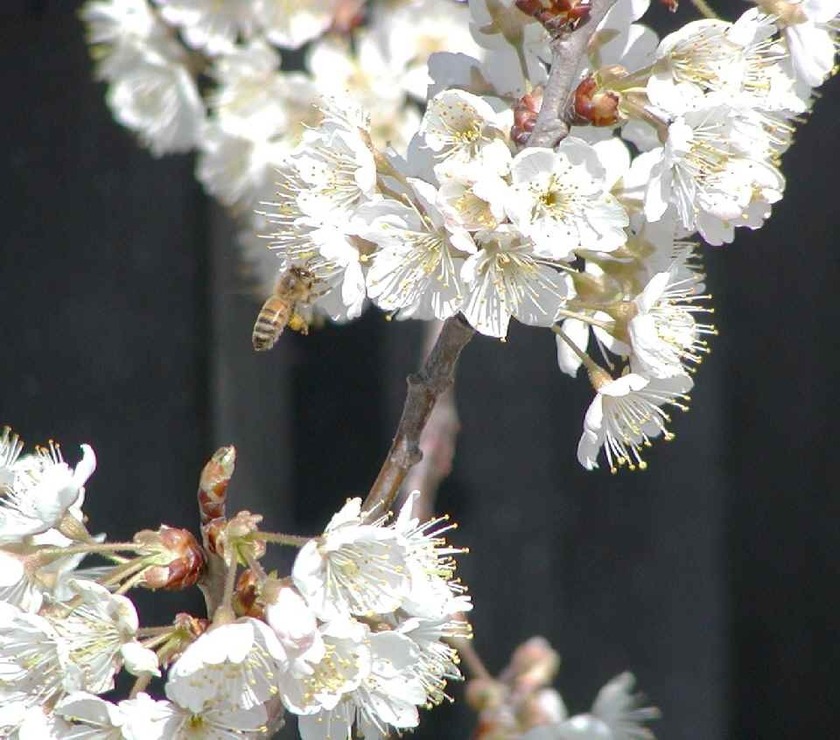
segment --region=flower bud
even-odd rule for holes
[[[271,598],[266,595],[265,620],[274,631],[287,651],[302,653],[309,649],[320,636],[315,616],[295,587],[288,585],[283,585],[276,589],[269,589],[275,592]]]
[[[224,558],[228,556],[237,560],[245,565],[249,564],[249,558],[260,559],[265,553],[266,546],[264,541],[253,539],[252,536],[259,531],[259,524],[263,519],[262,515],[252,514],[248,511],[241,511],[229,520],[216,519],[204,525],[203,531],[210,551]]]
[[[504,686],[497,681],[490,678],[477,678],[469,681],[466,685],[465,694],[466,701],[471,708],[479,712],[482,712],[499,707],[505,701],[506,690]]]
[[[329,30],[333,33],[341,35],[348,35],[364,21],[364,0],[339,0],[334,9],[332,23]]]
[[[537,0],[516,0],[515,4],[521,11],[535,18],[551,33],[555,35],[575,29],[580,23],[588,18],[591,9],[589,0],[548,0],[547,4]]]
[[[514,675],[517,686],[535,688],[549,684],[556,674],[560,663],[560,657],[544,637],[535,636],[518,646],[514,652],[510,664],[510,668]]]
[[[144,530],[134,535],[134,542],[151,551],[150,560],[153,564],[146,568],[140,585],[153,589],[182,590],[195,584],[203,572],[206,562],[203,550],[194,537],[188,530],[161,525],[158,531]]]
[[[233,595],[233,607],[237,617],[245,616],[264,620],[265,605],[262,598],[260,586],[258,578],[252,569],[246,569],[238,577],[235,591]]]
[[[518,714],[518,718],[525,731],[534,727],[554,724],[562,722],[566,717],[566,709],[562,698],[558,692],[551,688],[544,688],[526,698]]]
[[[542,104],[543,94],[543,87],[539,86],[519,99],[514,106],[513,112],[514,116],[514,123],[511,130],[511,137],[513,141],[522,146],[526,144],[535,125]]]
[[[199,510],[202,524],[206,524],[213,519],[224,517],[224,511],[227,487],[235,469],[236,452],[234,446],[226,446],[218,449],[204,467],[200,476],[198,494]]]
[[[617,125],[621,119],[619,108],[621,99],[618,93],[610,90],[606,90],[600,85],[595,76],[588,76],[576,87],[574,95],[574,108],[576,116],[582,121],[595,126],[605,127]]]

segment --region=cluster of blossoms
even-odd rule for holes
[[[83,445],[81,462],[71,469],[55,445],[24,456],[18,437],[6,429],[0,440],[0,733],[17,740],[76,737],[106,740],[264,737],[282,725],[286,711],[298,715],[302,738],[348,738],[354,730],[366,738],[385,738],[391,728],[412,728],[418,724],[418,710],[444,700],[447,680],[460,678],[457,652],[447,640],[468,639],[471,629],[462,616],[472,605],[455,576],[455,553],[442,536],[452,527],[443,518],[422,523],[412,516],[413,494],[392,522],[363,513],[360,499],[348,500],[320,536],[309,540],[259,531],[260,517],[243,511],[227,520],[224,515],[224,494],[233,466],[233,448],[222,448],[204,470],[199,492],[203,546],[188,531],[166,527],[137,533],[130,543],[109,543],[88,534],[82,509],[85,484],[96,464],[91,448]],[[126,593],[133,587],[180,589],[198,584],[208,595],[211,620],[179,614],[170,626],[140,627],[136,609]],[[264,572],[259,562],[269,541],[300,546],[291,574],[284,578]],[[129,699],[113,702],[102,698],[122,669],[138,677]],[[155,699],[144,692],[152,678],[165,675],[165,699]],[[80,560],[93,553],[111,563],[95,568],[79,568]]]
[[[686,408],[694,370],[716,329],[703,318],[709,311],[694,235],[714,246],[732,242],[737,227],[760,228],[784,192],[780,158],[792,141],[795,122],[809,110],[814,90],[833,70],[839,0],[760,0],[733,23],[715,18],[694,21],[662,39],[637,21],[649,10],[647,0],[617,0],[600,20],[574,73],[576,88],[565,116],[570,135],[537,145],[531,138],[552,68],[551,39],[582,21],[589,24],[589,3],[477,0],[407,0],[366,6],[359,0],[287,4],[278,0],[90,0],[83,12],[114,115],[159,154],[198,148],[197,176],[211,194],[254,219],[282,273],[293,267],[313,276],[313,291],[299,306],[303,325],[312,313],[343,321],[357,317],[370,302],[397,318],[442,319],[461,314],[479,333],[504,338],[511,319],[553,330],[560,369],[574,377],[583,367],[596,394],[585,416],[577,457],[583,467],[645,468],[642,452],[655,437],[671,438],[669,408]],[[304,50],[305,73],[283,69],[277,47]],[[209,81],[204,99],[198,92],[201,74]],[[422,117],[416,104],[427,99]]]
[[[644,724],[659,717],[657,708],[643,706],[643,697],[633,694],[635,679],[631,673],[620,674],[607,683],[598,693],[590,712],[570,716],[560,693],[550,685],[559,670],[560,658],[543,637],[533,637],[516,648],[509,663],[497,678],[483,677],[471,680],[467,686],[467,700],[480,715],[475,740],[651,740],[654,736]]]
[[[426,60],[431,52],[451,48],[478,52],[466,27],[466,8],[449,0],[392,0],[367,4],[362,0],[133,0],[88,0],[81,12],[99,79],[108,82],[106,100],[117,122],[134,132],[155,156],[197,150],[196,176],[208,193],[240,217],[243,243],[258,267],[265,254],[264,243],[252,237],[265,223],[253,212],[260,202],[272,198],[274,171],[297,144],[306,127],[317,123],[321,114],[315,103],[324,96],[349,93],[374,115],[378,126],[372,133],[377,144],[403,148],[417,127],[427,85]]]
[[[431,82],[426,109],[404,155],[375,146],[376,123],[355,101],[337,97],[322,103],[322,122],[308,130],[279,168],[277,196],[263,214],[274,226],[270,247],[281,260],[281,272],[291,267],[309,269],[317,284],[308,307],[341,322],[358,316],[369,301],[397,318],[445,319],[459,314],[480,333],[504,339],[511,319],[553,330],[560,369],[574,377],[583,366],[595,391],[578,448],[578,459],[586,469],[597,467],[602,450],[609,468],[645,468],[642,452],[657,435],[670,439],[668,407],[686,408],[694,369],[708,351],[706,337],[716,331],[703,317],[710,312],[694,235],[715,246],[733,241],[736,227],[760,228],[785,189],[779,158],[790,145],[795,121],[809,110],[813,86],[828,76],[835,55],[831,27],[840,3],[777,3],[748,10],[734,23],[713,19],[692,22],[660,41],[650,29],[635,23],[648,8],[642,0],[618,0],[601,20],[577,73],[570,134],[554,146],[537,146],[530,140],[549,67],[551,36],[542,23],[514,6],[469,0],[470,26],[483,54],[436,53],[429,60]],[[804,33],[822,40],[806,47],[798,41]],[[586,351],[592,345],[605,360],[605,368]]]

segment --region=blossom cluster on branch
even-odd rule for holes
[[[694,369],[708,350],[706,337],[717,330],[704,318],[710,311],[694,234],[715,245],[731,242],[737,227],[760,228],[785,189],[779,159],[791,143],[794,123],[810,106],[813,78],[801,71],[818,67],[827,76],[834,57],[821,59],[819,46],[804,61],[781,16],[755,8],[734,22],[699,20],[659,41],[650,30],[635,23],[647,4],[620,0],[603,17],[573,78],[578,82],[570,108],[559,111],[572,124],[570,134],[552,146],[528,146],[541,106],[540,70],[551,55],[551,37],[542,24],[515,8],[475,1],[469,4],[477,40],[485,45],[483,58],[442,52],[430,58],[431,83],[427,108],[404,156],[374,147],[369,119],[347,102],[325,101],[323,123],[309,131],[280,169],[278,198],[265,213],[276,228],[270,245],[285,266],[306,266],[321,285],[310,305],[339,321],[357,316],[369,301],[398,318],[445,319],[460,313],[479,333],[505,338],[511,318],[555,332],[559,366],[572,376],[583,366],[596,393],[585,419],[577,457],[585,468],[597,467],[602,450],[610,469],[646,467],[641,453],[655,436],[670,438],[667,408],[686,408]],[[605,358],[605,367],[586,352],[591,345]],[[830,31],[815,24],[816,31],[831,41]]]
[[[711,18],[690,22],[661,40],[638,20],[649,10],[647,0],[603,2],[594,21],[588,3],[420,0],[394,3],[303,3],[284,14],[278,1],[209,3],[202,0],[91,0],[82,11],[116,119],[136,130],[156,153],[199,148],[197,176],[225,205],[258,210],[267,251],[279,259],[280,276],[295,268],[311,276],[313,290],[295,304],[295,327],[305,328],[314,314],[342,322],[357,317],[370,302],[397,318],[444,319],[461,313],[479,333],[504,338],[511,319],[553,331],[561,370],[574,376],[583,368],[596,394],[585,416],[577,457],[583,466],[644,468],[643,451],[656,436],[671,438],[669,408],[686,409],[696,367],[708,350],[706,338],[717,331],[705,318],[710,312],[695,236],[715,246],[731,242],[738,227],[760,228],[785,190],[779,159],[792,143],[795,124],[810,109],[814,88],[831,73],[839,2],[762,0],[734,22]],[[541,103],[560,61],[553,49],[573,28],[596,22],[582,56],[561,72],[572,80],[573,91],[553,113],[562,132],[552,138],[548,125],[531,141],[537,122],[553,115]],[[306,72],[285,71],[273,45],[305,50]],[[421,117],[415,104],[426,92],[428,101]]]
[[[570,716],[560,692],[550,686],[560,666],[560,658],[543,637],[533,637],[516,648],[509,663],[497,677],[487,675],[475,678],[467,684],[466,699],[480,715],[474,740],[652,740],[653,736],[646,723],[659,717],[658,709],[644,706],[643,696],[632,693],[636,678],[630,673],[619,674],[601,688],[589,712]]]
[[[448,0],[399,1],[381,4],[364,27],[365,0],[227,0],[223,2],[203,0],[91,0],[81,9],[98,77],[108,83],[106,100],[118,123],[133,131],[156,156],[197,150],[196,176],[210,194],[246,218],[243,233],[259,228],[260,220],[250,220],[259,203],[272,198],[275,169],[298,143],[304,130],[321,118],[315,103],[324,96],[349,94],[373,114],[378,126],[373,133],[377,145],[404,146],[420,121],[416,103],[426,98],[426,59],[432,51],[454,48],[477,51],[466,25],[466,8]]]
[[[446,699],[446,681],[460,678],[459,655],[469,656],[468,598],[457,580],[446,520],[417,521],[414,494],[392,520],[387,511],[419,451],[419,437],[436,400],[451,385],[458,355],[475,332],[504,340],[512,320],[549,330],[559,369],[574,378],[583,370],[594,391],[576,454],[583,467],[644,468],[643,452],[655,437],[671,438],[669,409],[684,409],[713,328],[698,245],[732,243],[737,228],[761,228],[786,188],[780,160],[834,64],[839,0],[760,0],[733,22],[706,16],[661,39],[641,21],[649,0],[303,0],[88,0],[81,13],[112,114],[157,155],[198,150],[196,175],[210,193],[244,219],[271,255],[274,287],[254,326],[254,349],[270,349],[286,325],[304,331],[315,320],[349,321],[373,304],[393,318],[444,321],[439,339],[411,386],[394,445],[367,499],[350,499],[316,539],[261,531],[257,513],[225,514],[226,489],[233,471],[234,449],[219,449],[200,479],[201,544],[187,530],[142,531],[126,544],[89,535],[80,506],[95,457],[86,445],[80,463],[71,470],[55,445],[22,457],[19,439],[7,429],[0,445],[0,731],[17,738],[66,737],[114,738],[255,737],[275,731],[291,712],[304,738],[377,738],[418,725],[419,710]],[[640,706],[627,673],[606,684],[589,713],[570,717],[548,682],[553,676],[551,653],[526,644],[496,680],[478,662],[469,694],[479,716],[478,738],[647,739],[655,710]],[[206,596],[207,618],[179,615],[171,626],[142,628],[127,592],[133,588],[185,588],[197,584]],[[266,573],[259,562],[271,542],[300,548],[289,576]],[[102,698],[121,669],[138,676],[130,697],[115,704]],[[80,560],[93,553],[109,564],[82,570]],[[165,673],[164,699],[145,691]]]
[[[96,466],[93,450],[84,444],[80,463],[70,468],[56,444],[25,455],[19,438],[6,427],[0,445],[0,735],[20,740],[74,737],[107,740],[264,737],[283,725],[285,712],[297,715],[300,735],[308,739],[348,738],[353,728],[366,738],[385,738],[391,730],[416,727],[420,710],[444,701],[447,681],[461,679],[457,650],[448,641],[470,639],[470,627],[464,616],[472,602],[456,577],[454,556],[461,551],[448,545],[443,535],[454,527],[444,518],[421,522],[411,514],[417,495],[411,496],[393,520],[363,513],[360,499],[348,500],[317,538],[302,538],[260,531],[260,516],[243,511],[227,519],[224,504],[234,462],[234,448],[222,448],[205,467],[199,490],[203,544],[186,530],[166,527],[138,532],[130,542],[114,543],[88,533],[82,509],[86,482]],[[181,613],[168,625],[142,628],[128,592],[133,588],[180,590],[197,585],[205,592],[209,619]],[[289,576],[266,573],[259,563],[269,543],[293,545],[300,548]],[[103,698],[122,670],[137,677],[130,697],[116,703]],[[147,691],[150,680],[165,673],[164,698],[154,699]],[[97,555],[106,564],[80,568],[84,556]]]

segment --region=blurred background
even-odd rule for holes
[[[475,646],[493,672],[503,667],[512,648],[533,634],[545,635],[564,658],[557,685],[572,712],[585,711],[604,681],[628,668],[663,715],[654,732],[666,740],[834,737],[840,716],[832,690],[837,670],[840,567],[838,460],[840,281],[838,190],[840,83],[832,81],[784,161],[787,193],[762,232],[741,232],[732,246],[705,250],[720,336],[697,376],[691,413],[675,418],[676,441],[655,446],[644,474],[585,473],[576,462],[575,449],[590,391],[557,371],[551,335],[514,324],[507,344],[479,337],[463,352],[456,396],[462,423],[454,471],[439,493],[438,508],[462,523],[453,539],[473,552],[462,558],[461,572],[474,597]],[[88,487],[90,528],[120,539],[163,522],[196,530],[195,490],[200,467],[219,444],[235,443],[239,456],[228,507],[263,512],[268,529],[314,535],[347,496],[364,494],[376,474],[402,406],[404,378],[418,364],[423,327],[386,321],[374,310],[352,325],[285,337],[275,351],[257,356],[250,348],[250,333],[257,309],[225,216],[200,192],[189,156],[155,160],[109,117],[101,86],[93,81],[76,2],[4,0],[0,12],[0,128],[4,165],[0,182],[0,418],[31,444],[55,438],[73,462],[80,442],[94,445],[100,464]],[[467,738],[472,716],[458,703],[426,717],[417,738]],[[141,600],[148,624],[165,621],[178,609],[202,609],[194,594]]]

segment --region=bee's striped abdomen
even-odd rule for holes
[[[292,312],[292,304],[281,296],[273,295],[268,298],[263,305],[255,322],[252,335],[252,343],[255,350],[260,351],[265,351],[270,349],[275,345],[289,320]]]

